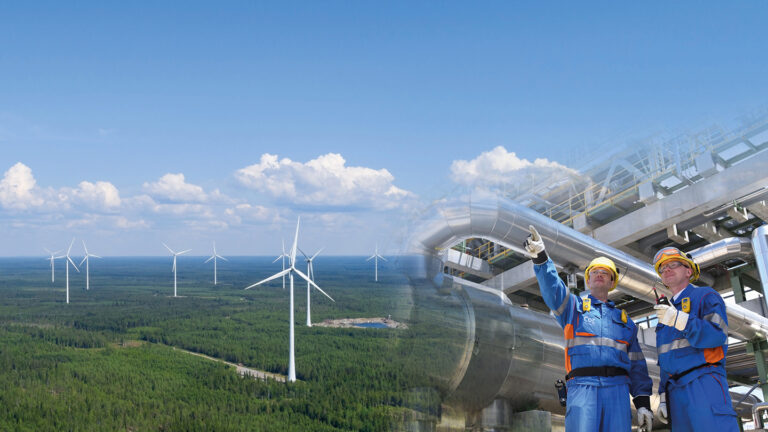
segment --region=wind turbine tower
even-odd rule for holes
[[[313,261],[319,254],[323,248],[322,248],[311,257],[307,257],[305,256],[307,264],[307,274],[310,280],[314,281]],[[307,321],[306,323],[307,327],[311,327],[310,298],[310,290],[311,286],[308,280],[307,287]]]
[[[374,258],[375,264],[375,281],[378,282],[378,259],[382,259],[383,261],[387,261],[384,257],[378,254],[378,246],[376,243],[375,253],[365,261],[368,261]]]
[[[208,263],[209,261],[213,260],[214,264],[214,285],[217,285],[217,258],[223,259],[224,261],[228,261],[227,259],[222,256],[221,256],[216,253],[215,242],[213,242],[213,255],[204,262],[204,263]]]
[[[174,297],[177,297],[177,256],[181,255],[192,250],[190,249],[179,252],[175,252],[164,243],[162,243],[166,248],[173,256],[173,265],[172,270],[174,274]]]
[[[85,243],[83,239],[83,243],[85,254],[85,255],[80,265],[82,266],[83,262],[85,262],[86,266],[86,290],[89,290],[89,258],[92,257],[97,258],[101,258],[100,256],[89,254]]]
[[[288,382],[296,382],[295,365],[294,334],[294,273],[301,277],[331,300],[335,301],[326,293],[303,273],[295,267],[296,261],[297,246],[300,218],[297,221],[297,225],[293,244],[290,253],[290,267],[280,272],[261,281],[247,287],[246,290],[278,278],[287,274],[289,276],[290,298],[290,309],[289,322],[290,326],[289,335],[289,359]]]
[[[71,249],[74,242],[74,237],[71,242],[67,251],[66,255],[57,258],[67,258],[65,263],[66,267],[66,303],[69,304],[69,263],[73,266],[78,273],[79,271],[76,265],[70,256]]]
[[[61,257],[56,257],[55,255],[61,252],[60,250],[55,252],[52,252],[46,248],[44,248],[45,251],[50,254],[50,259],[49,257],[50,262],[51,272],[51,282],[54,283],[54,260]]]

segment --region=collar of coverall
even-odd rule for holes
[[[689,290],[690,290],[694,289],[693,285],[689,283],[687,287],[680,291],[677,295],[673,296],[672,300],[673,304],[677,304],[676,305],[681,303],[684,296],[690,296],[690,294]]]
[[[591,300],[592,304],[602,304],[603,302],[595,297],[590,293],[588,296]],[[615,307],[615,305],[613,301],[609,299],[604,303],[611,307]]]

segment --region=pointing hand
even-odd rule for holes
[[[541,237],[533,225],[529,225],[530,234],[527,238],[524,243],[524,247],[529,254],[533,257],[536,257],[539,253],[544,251],[545,247]]]

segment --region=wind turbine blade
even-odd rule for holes
[[[87,260],[88,256],[86,255],[82,260],[80,264],[81,267],[83,263]]]
[[[322,248],[315,253],[310,259],[311,260],[312,260],[320,254],[320,253],[324,248],[324,247]]]
[[[379,255],[378,258],[382,259],[383,261],[387,261],[384,257]]]
[[[370,257],[365,260],[368,261],[376,257],[376,255],[374,255]]]
[[[213,256],[209,257],[206,261],[205,259],[204,263],[207,263],[213,259],[214,259],[215,256]]]
[[[76,271],[79,272],[79,270],[77,266],[73,260],[72,261],[71,257],[67,256],[68,261],[72,264]]]
[[[90,254],[92,255],[89,255],[89,257],[98,258],[103,258],[100,256],[94,255]]]
[[[283,258],[282,254],[281,256],[279,256],[273,261],[271,262],[274,263],[281,259],[282,258]]]
[[[87,247],[86,246],[86,242],[85,244],[84,240],[82,240],[83,245],[86,256],[88,255]]]
[[[215,256],[225,261],[227,261],[229,260],[224,257],[219,255],[218,255]]]
[[[186,250],[176,253],[176,255],[180,255],[191,251],[191,249],[187,250]]]
[[[53,255],[55,254],[46,248],[42,248],[49,254],[52,255]]]
[[[335,302],[335,300],[324,291],[316,284],[311,280],[303,273],[297,269],[293,270],[301,277],[322,293],[331,300]]]
[[[65,255],[69,256],[69,254],[73,245],[74,241],[74,238],[73,238],[67,251],[67,254]]]
[[[294,266],[297,249],[298,236],[300,223],[300,216],[298,216],[297,220],[297,224],[293,245],[291,249],[290,261],[292,266]]]
[[[246,290],[278,278],[290,272],[292,270],[289,268],[263,280],[253,284],[245,288]]]
[[[176,256],[174,255],[173,265],[172,268],[172,272],[175,272],[176,270]]]
[[[175,255],[175,252],[169,247],[164,243],[161,242],[163,245],[170,253]]]
[[[304,256],[306,260],[309,260],[310,259],[309,256],[306,255],[301,248],[298,248],[298,251]]]

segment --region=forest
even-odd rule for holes
[[[212,271],[191,257],[179,261],[179,297],[174,298],[169,260],[157,258],[109,258],[92,263],[89,292],[84,289],[84,275],[70,273],[71,304],[65,304],[63,263],[59,263],[54,283],[47,263],[38,259],[1,259],[0,266],[0,383],[4,391],[0,393],[0,430],[39,431],[368,431],[408,430],[413,423],[429,422],[439,414],[443,384],[424,371],[444,361],[438,350],[449,345],[428,315],[415,309],[407,280],[393,267],[379,269],[379,282],[374,282],[369,266],[359,257],[332,257],[316,261],[316,282],[337,301],[333,302],[313,292],[311,308],[313,323],[331,318],[389,317],[409,325],[404,329],[306,327],[306,283],[295,285],[296,383],[241,377],[232,366],[187,354],[186,350],[272,373],[287,375],[289,297],[280,280],[251,291],[242,288],[281,269],[268,258],[235,258],[219,268],[219,285],[213,286]]]

